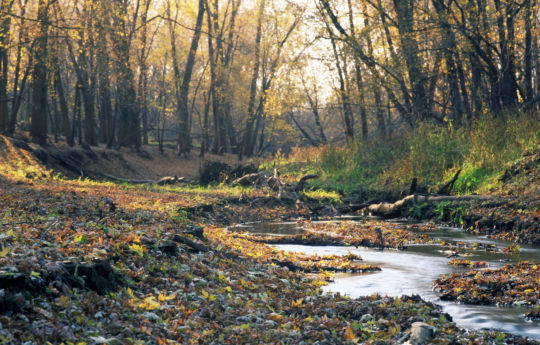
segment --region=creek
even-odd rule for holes
[[[366,274],[336,274],[332,282],[323,287],[323,291],[355,297],[376,294],[394,296],[419,294],[424,300],[433,302],[441,306],[445,312],[452,316],[454,322],[461,327],[471,329],[492,329],[540,340],[540,323],[525,320],[523,316],[526,311],[523,307],[506,307],[471,305],[441,300],[433,288],[433,282],[444,274],[448,275],[454,272],[464,272],[470,269],[449,265],[447,255],[439,244],[409,245],[405,251],[333,246],[278,245],[274,247],[286,251],[322,255],[328,254],[343,255],[350,253],[361,255],[363,262],[380,266],[383,271]],[[472,261],[487,261],[487,268],[496,268],[509,263],[526,260],[540,263],[540,248],[522,245],[518,254],[493,253],[482,250],[473,251],[471,256],[465,258]],[[511,243],[470,234],[459,229],[440,227],[428,234],[435,240],[439,239],[446,242],[455,241],[496,245],[499,249],[506,247]],[[295,223],[272,223],[244,224],[234,230],[247,231],[255,234],[276,235],[300,234],[304,230]]]

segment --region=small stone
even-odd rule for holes
[[[360,321],[364,323],[365,322],[372,320],[373,316],[370,314],[365,314],[361,317]]]
[[[267,320],[263,322],[263,326],[266,328],[273,328],[277,327],[278,323],[272,320]]]
[[[159,316],[156,314],[152,312],[146,312],[141,315],[147,320],[155,322],[159,320]]]
[[[62,338],[70,341],[76,340],[76,338],[73,331],[70,326],[66,325],[67,326],[63,326],[60,331],[60,334]]]
[[[410,336],[409,341],[404,344],[411,345],[417,345],[426,344],[427,341],[433,339],[438,330],[434,327],[426,323],[422,322],[416,322],[411,325],[409,332]]]

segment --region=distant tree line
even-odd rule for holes
[[[464,124],[485,112],[499,113],[509,109],[538,109],[540,97],[540,15],[537,0],[427,0],[327,0],[297,1],[253,0],[74,0],[0,0],[0,132],[10,135],[21,129],[28,130],[35,143],[46,144],[49,139],[75,145],[139,148],[147,144],[157,144],[162,150],[165,139],[174,137],[178,154],[189,155],[198,144],[199,152],[235,153],[242,157],[275,150],[281,146],[303,143],[317,145],[338,140],[366,139],[372,136],[389,137],[398,126],[414,127],[421,122]]]

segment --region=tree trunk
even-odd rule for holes
[[[359,58],[356,56],[354,56],[354,63],[356,79],[356,83],[359,101],[359,106],[361,123],[362,139],[366,141],[368,136],[368,132],[367,113],[365,107],[364,87],[363,83],[362,74]],[[352,38],[356,40],[356,34],[354,22],[353,17],[353,10],[351,0],[347,1],[349,13],[349,26],[350,24]],[[365,23],[364,27],[368,27],[367,17],[364,16]]]
[[[190,84],[195,62],[196,55],[201,34],[201,30],[203,22],[205,9],[204,0],[199,0],[198,5],[199,6],[198,11],[195,29],[192,39],[181,86],[180,87],[178,101],[178,111],[179,131],[177,139],[177,150],[178,155],[187,154],[191,152],[192,143],[191,134],[190,135],[188,100]]]
[[[378,125],[378,129],[382,138],[386,138],[387,134],[386,125],[384,115],[383,107],[380,90],[377,86],[372,88],[375,102],[375,112],[377,120]],[[369,56],[373,57],[373,46],[371,36],[367,34],[366,38],[368,47],[368,52]],[[364,5],[363,13],[364,17],[364,27],[369,27],[369,18],[367,10],[367,5]],[[372,78],[376,76],[374,74],[372,71]],[[363,103],[363,97],[362,100]]]
[[[499,14],[497,17],[497,29],[499,38],[500,60],[501,67],[500,78],[498,84],[498,93],[503,106],[508,107],[517,105],[517,89],[515,79],[515,67],[514,58],[512,53],[513,37],[513,17],[512,8],[509,3],[503,11],[502,5],[500,0],[494,0],[495,6]]]
[[[127,7],[128,3],[120,0],[116,0],[114,4],[118,5],[113,10],[113,35],[114,51],[116,55],[116,72],[118,87],[118,102],[117,106],[118,114],[118,123],[121,124],[118,128],[118,142],[119,146],[128,147],[139,149],[141,145],[140,126],[140,122],[134,74],[130,62],[130,51],[132,35],[134,31],[134,23],[132,23],[133,28],[129,30],[129,25],[127,16],[129,12]]]
[[[354,140],[354,133],[353,114],[348,93],[345,86],[344,74],[343,73],[335,39],[331,38],[332,49],[334,53],[335,61],[338,73],[340,89],[339,87],[339,95],[341,99],[342,105],[343,114],[345,131],[345,135],[348,142]]]
[[[426,120],[431,114],[426,96],[425,84],[427,80],[422,70],[422,66],[418,44],[414,36],[414,0],[393,0],[394,6],[397,16],[398,31],[400,36],[402,49],[406,63],[411,90],[412,98],[413,112],[418,120]]]
[[[262,21],[264,14],[266,0],[260,0],[257,21],[257,29],[255,43],[254,64],[250,87],[250,93],[247,112],[248,118],[246,124],[242,146],[239,150],[239,159],[241,160],[243,155],[250,156],[253,152],[253,148],[249,147],[251,142],[253,141],[255,118],[255,102],[257,91],[257,82],[259,77],[260,63],[260,55],[262,35]]]
[[[30,134],[33,140],[40,145],[45,145],[47,140],[48,125],[47,120],[47,114],[45,110],[47,106],[48,87],[47,70],[48,40],[49,0],[39,0],[38,7],[38,16],[39,26],[37,32],[37,41],[35,45],[34,52],[33,81],[33,98],[31,116],[31,123]]]
[[[525,42],[524,65],[524,81],[525,97],[525,101],[528,102],[532,100],[534,96],[533,85],[533,63],[532,40],[531,23],[534,19],[532,12],[532,3],[536,0],[526,0],[525,10],[524,14],[525,30]],[[538,70],[537,73],[540,73]]]
[[[11,17],[6,13],[11,10],[13,0],[0,0],[0,75],[0,133],[8,131],[9,127],[8,90],[7,91],[8,81],[8,51],[10,31]]]

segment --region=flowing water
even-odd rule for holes
[[[448,265],[449,260],[439,245],[411,245],[406,251],[380,250],[364,248],[325,246],[278,245],[275,247],[287,251],[321,255],[328,254],[344,255],[350,253],[359,254],[365,263],[379,265],[383,271],[367,274],[340,274],[335,276],[333,282],[322,288],[329,292],[338,292],[354,297],[378,293],[382,295],[395,296],[418,294],[424,299],[441,305],[444,311],[451,315],[457,326],[474,329],[494,329],[540,340],[540,323],[527,321],[522,317],[526,310],[519,307],[503,307],[468,305],[440,300],[433,288],[433,281],[444,274],[448,275],[454,272],[462,272],[469,269]],[[519,254],[512,255],[482,251],[474,251],[473,256],[465,258],[472,261],[486,261],[490,268],[499,267],[507,263],[525,260],[540,262],[540,249],[522,245]],[[501,248],[508,246],[508,242],[489,239],[484,236],[475,236],[453,228],[440,228],[429,235],[447,242],[454,241],[490,244],[494,244]],[[280,235],[301,233],[302,229],[294,223],[254,224],[243,225],[239,230],[262,234],[271,234]]]

